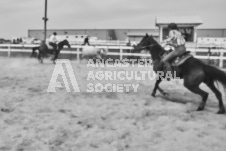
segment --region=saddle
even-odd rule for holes
[[[190,51],[187,51],[185,52],[179,56],[169,61],[170,65],[171,65],[172,73],[172,74],[176,73],[176,76],[181,76],[181,69],[178,67],[181,65],[184,63],[185,63],[186,60],[192,57],[193,57],[190,53]],[[164,51],[161,55],[160,53],[161,60],[163,58],[173,50],[165,52]],[[167,72],[167,68],[165,64],[163,67],[163,70],[166,74]],[[171,79],[166,79],[169,80]],[[156,68],[155,70],[157,70]]]
[[[185,52],[179,56],[175,58],[170,61],[169,61],[172,66],[177,67],[181,65],[188,59],[194,56],[190,54],[190,51],[187,51]],[[165,56],[171,52],[172,51],[167,51],[169,52],[165,52],[159,55],[161,55],[161,59],[165,57]]]
[[[46,42],[46,45],[48,49],[48,51],[50,54],[54,54],[54,47],[53,46],[48,43],[50,42]],[[57,44],[57,48],[58,50],[58,46]]]
[[[49,50],[53,50],[53,46],[48,43],[50,42],[46,42],[46,44]]]

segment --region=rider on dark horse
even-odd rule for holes
[[[183,54],[186,50],[185,44],[186,42],[184,38],[180,32],[179,33],[178,28],[176,24],[174,23],[172,23],[168,25],[169,35],[167,39],[165,41],[166,46],[168,44],[174,47],[174,50],[164,57],[161,61],[162,64],[163,62],[166,67],[166,69],[168,72],[172,72],[171,66],[169,62],[170,61],[175,58]]]
[[[54,31],[53,35],[50,36],[49,46],[50,44],[53,48],[53,51],[51,52],[55,52],[57,49],[57,45],[58,41],[56,37],[57,33],[55,32]]]

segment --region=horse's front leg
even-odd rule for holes
[[[35,50],[32,50],[32,53],[30,57],[31,57],[31,58],[35,56]]]
[[[168,93],[167,93],[162,89],[159,87],[159,85],[162,81],[162,79],[160,78],[156,80],[154,89],[153,90],[151,95],[154,97],[155,97],[156,93],[156,92],[158,89],[160,93],[165,96],[166,95],[168,95]]]
[[[55,60],[58,58],[59,51],[56,51],[55,55],[52,61],[53,61],[54,64],[56,64]]]
[[[158,86],[158,89],[161,94],[165,96],[170,95]]]
[[[157,79],[155,83],[155,85],[151,95],[154,97],[155,97],[157,89],[158,89],[159,85],[159,82],[160,84],[162,80],[161,79]]]
[[[39,62],[42,63],[43,63],[42,55],[39,51],[38,58]]]

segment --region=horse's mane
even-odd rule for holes
[[[62,44],[66,42],[68,40],[65,39],[61,41],[57,44]]]
[[[153,60],[157,60],[158,59],[159,60],[160,59],[160,55],[165,51],[162,47],[152,36],[148,36],[147,40],[151,46],[152,44],[153,46],[149,48],[148,49],[151,54]]]

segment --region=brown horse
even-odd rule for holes
[[[225,88],[226,84],[226,73],[217,68],[213,66],[208,65],[204,63],[200,60],[193,57],[188,58],[184,63],[177,67],[179,73],[179,77],[184,79],[184,86],[192,92],[201,96],[202,97],[202,101],[199,106],[197,110],[198,111],[204,110],[206,102],[208,97],[208,93],[204,91],[199,87],[201,83],[205,83],[215,94],[219,102],[219,109],[218,114],[224,114],[225,112],[225,108],[222,99],[222,95],[220,91],[215,87],[214,82],[214,81],[218,81],[222,83]],[[153,63],[153,68],[155,72],[164,70],[164,65],[160,64],[161,58],[161,54],[163,54],[165,50],[153,39],[153,37],[146,34],[140,42],[135,48],[135,50],[148,49],[152,57]],[[162,80],[161,78],[157,78],[152,94],[155,98],[156,91],[158,90],[164,95],[168,94],[162,90],[159,86],[159,85]]]

